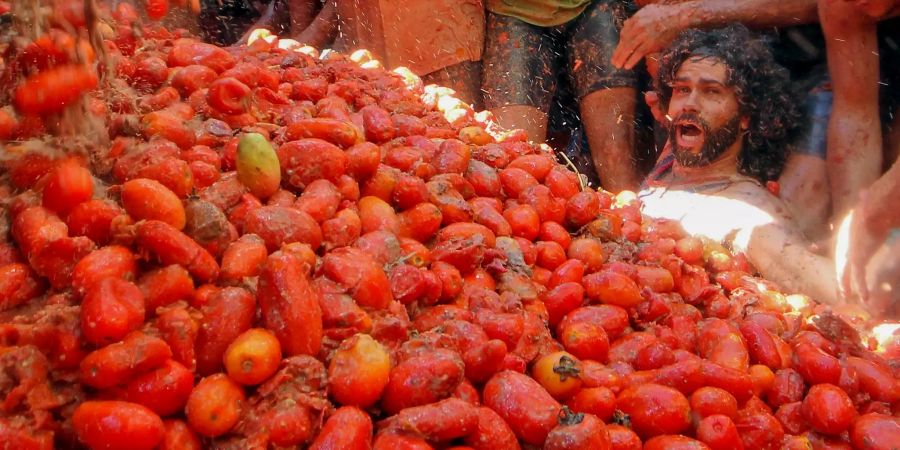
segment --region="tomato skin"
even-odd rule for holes
[[[626,388],[619,395],[617,401],[617,407],[631,418],[632,428],[640,435],[647,437],[668,434],[676,434],[686,430],[690,427],[690,406],[688,401],[682,393],[672,388],[651,383]]]
[[[138,287],[132,283],[118,278],[106,278],[94,284],[88,290],[82,302],[81,313],[81,325],[82,333],[86,341],[99,345],[109,344],[120,340],[143,324],[145,315],[144,300],[143,295]]]
[[[73,160],[64,160],[55,167],[51,172],[42,194],[42,202],[43,206],[58,213],[65,214],[75,206],[92,198],[94,185],[93,178],[89,170]]]
[[[325,255],[321,269],[323,274],[347,287],[348,292],[359,305],[365,307],[370,307],[377,310],[386,309],[392,300],[389,281],[381,266],[367,253],[355,248],[347,247],[337,249]]]
[[[211,374],[221,369],[223,365],[223,357],[231,342],[251,327],[256,315],[256,302],[252,294],[243,288],[233,287],[226,287],[214,293],[207,303],[202,308],[203,315],[196,341],[198,374],[205,375]]]
[[[209,85],[207,93],[207,103],[213,108],[225,114],[241,114],[247,112],[249,108],[251,90],[247,85],[236,79],[231,77],[224,77],[214,81]]]
[[[218,264],[211,254],[192,239],[167,223],[155,220],[146,220],[138,223],[136,227],[136,242],[139,247],[154,254],[166,265],[177,264],[182,265],[195,277],[201,281],[209,281],[217,278],[219,271]]]
[[[867,393],[875,400],[889,403],[893,403],[900,400],[900,380],[892,376],[889,369],[873,362],[860,358],[851,356],[847,358],[847,365],[856,371],[859,379],[859,384],[862,391]]]
[[[203,379],[194,387],[188,399],[185,409],[188,422],[193,430],[204,436],[211,437],[219,436],[231,430],[239,420],[241,413],[245,406],[245,395],[243,389],[224,374],[219,373]]]
[[[723,415],[733,419],[737,417],[738,409],[737,401],[734,396],[727,391],[716,387],[704,386],[692,393],[690,397],[690,404],[692,411],[696,413],[702,418],[714,415]]]
[[[806,420],[803,416],[802,406],[801,402],[786,403],[777,409],[775,416],[781,424],[787,434],[799,435],[809,430],[809,426]]]
[[[515,435],[507,423],[495,412],[491,409],[483,406],[478,408],[478,424],[476,430],[472,433],[465,437],[465,443],[476,450],[519,450],[520,447]]]
[[[291,254],[275,253],[269,257],[259,277],[257,296],[264,323],[268,329],[274,332],[280,342],[284,355],[291,356],[303,354],[310,355],[317,355],[321,346],[323,331],[319,292],[313,288],[300,260]]]
[[[601,243],[598,239],[587,237],[581,238],[573,239],[567,250],[567,256],[571,259],[576,259],[582,261],[585,266],[585,274],[591,274],[601,269],[605,260],[605,255]],[[634,302],[634,298],[627,297],[628,303]],[[586,284],[585,289],[589,288]]]
[[[125,387],[125,400],[145,406],[159,415],[164,417],[176,413],[184,407],[193,388],[194,374],[181,364],[173,360],[168,360],[161,367],[138,376],[131,380]]]
[[[69,212],[65,219],[66,224],[72,236],[86,236],[100,246],[108,243],[111,238],[111,224],[114,218],[124,213],[119,206],[103,200],[91,200],[79,204],[73,207]]]
[[[583,360],[594,360],[600,362],[606,362],[609,354],[609,338],[603,323],[596,320],[603,312],[592,307],[582,307],[574,310],[562,318],[557,328],[558,332],[557,336],[568,352]]]
[[[368,335],[359,334],[343,341],[332,357],[328,370],[331,396],[338,402],[345,405],[350,405],[366,408],[378,401],[389,381],[391,367],[390,356],[383,346]]]
[[[178,41],[169,53],[166,61],[169,67],[187,66],[197,64],[206,66],[212,69],[218,73],[222,72],[232,67],[236,64],[235,58],[225,50],[214,45],[188,40]]]
[[[128,181],[122,185],[121,194],[124,209],[136,220],[153,219],[162,221],[180,230],[185,227],[185,211],[181,201],[172,191],[158,181],[144,178],[136,178]]]
[[[460,356],[454,351],[443,349],[437,349],[429,354],[412,357],[400,363],[391,370],[389,380],[381,399],[381,405],[386,412],[394,414],[405,408],[428,404],[447,397],[453,393],[464,377],[464,364]]]
[[[330,416],[317,436],[310,446],[309,450],[369,450],[371,445],[373,426],[370,416],[365,412],[353,406],[345,406],[338,409]]]
[[[900,442],[900,420],[896,417],[874,413],[859,416],[854,422],[850,431],[850,440],[855,449],[868,450],[886,450],[895,448],[896,442]]]
[[[190,298],[194,292],[194,283],[186,269],[179,265],[170,265],[165,267],[146,272],[137,283],[145,297],[146,310],[152,314],[160,307],[166,306],[179,300],[185,300]]]
[[[163,18],[168,13],[169,5],[168,0],[146,0],[145,9],[148,17],[152,20],[159,20]]]
[[[75,65],[63,65],[40,72],[30,76],[16,88],[14,95],[14,103],[17,109],[24,114],[35,115],[47,115],[60,112],[67,106],[75,102],[86,92],[93,89],[97,86],[98,78],[95,72],[87,66]]]
[[[477,430],[479,419],[477,406],[456,398],[450,398],[430,404],[405,408],[396,415],[387,419],[383,425],[384,429],[405,432],[432,442],[444,442],[470,435]]]
[[[802,376],[792,368],[778,370],[775,374],[774,382],[772,387],[767,396],[768,403],[771,407],[776,409],[785,404],[795,402],[801,401],[806,388]]]
[[[507,370],[494,375],[485,386],[483,396],[484,405],[490,408],[503,418],[519,439],[529,444],[538,446],[542,445],[555,425],[561,407],[540,384],[527,376],[519,373]]]
[[[349,163],[349,158],[342,150],[333,144],[321,139],[309,138],[287,142],[279,147],[276,152],[281,165],[283,181],[296,188],[302,188],[316,180],[323,178],[335,183],[345,172]]]
[[[548,435],[543,448],[549,450],[611,450],[610,438],[604,422],[590,414],[570,413],[563,417],[559,425],[552,430]]]
[[[848,428],[856,417],[856,410],[850,398],[843,390],[836,386],[828,384],[819,384],[811,387],[803,401],[802,406],[803,415],[811,427],[818,432],[830,435],[839,435]]]
[[[643,448],[645,450],[710,450],[709,446],[702,442],[682,435],[661,435],[650,439],[645,442]]]
[[[581,387],[582,383],[580,377],[580,361],[570,353],[562,352],[555,352],[544,356],[537,360],[532,369],[532,376],[537,381],[557,400],[566,400],[577,392]]]
[[[28,265],[19,263],[9,263],[11,264],[0,265],[0,300],[0,311],[4,311],[15,307],[28,301],[42,293],[45,287],[37,275]]]
[[[189,65],[176,70],[171,80],[171,85],[180,93],[183,98],[187,98],[196,91],[204,88],[208,88],[217,78],[216,72],[207,66],[199,65]]]
[[[272,333],[264,329],[256,328],[245,331],[229,344],[224,355],[224,365],[229,377],[243,385],[253,385],[261,383],[273,375],[278,369],[282,356],[280,345],[278,340]]]
[[[566,221],[570,229],[578,229],[587,224],[596,218],[600,211],[599,199],[596,193],[592,190],[586,190],[578,193],[568,199],[566,206]]]
[[[186,367],[192,372],[196,370],[196,355],[195,344],[200,325],[186,308],[176,307],[162,312],[157,318],[155,324],[161,336],[171,348],[173,355],[173,359]]]
[[[642,442],[636,433],[629,428],[616,424],[608,424],[606,428],[610,438],[610,450],[642,450]]]
[[[748,415],[740,416],[735,422],[737,428],[745,449],[747,448],[751,449],[774,450],[779,448],[784,436],[784,431],[779,421],[773,416],[766,412],[756,412]]]
[[[329,118],[317,117],[318,118],[300,119],[288,125],[285,131],[287,139],[291,141],[303,140],[311,138],[325,141],[343,148],[349,148],[362,142],[363,138],[362,133],[356,125],[350,122],[342,120]]]
[[[203,447],[198,437],[183,420],[177,419],[169,419],[164,421],[165,431],[165,435],[160,445],[159,450],[201,450]]]
[[[372,450],[433,450],[435,449],[424,440],[417,437],[386,433],[379,433],[376,438],[373,444]]]
[[[141,373],[159,367],[172,357],[172,353],[166,342],[158,338],[147,335],[140,331],[135,331],[128,335],[120,342],[106,346],[87,355],[80,363],[80,379],[83,384],[100,389],[109,388],[127,381]]]
[[[143,406],[133,403],[117,401],[87,401],[77,407],[72,417],[72,423],[79,440],[91,449],[153,449],[163,440],[164,431],[163,423],[159,416]]]
[[[712,415],[704,418],[699,422],[696,432],[697,439],[709,446],[711,450],[743,450],[743,444],[738,434],[737,429],[732,419],[727,416],[721,415]]]

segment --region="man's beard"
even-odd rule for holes
[[[683,167],[699,167],[709,164],[723,153],[741,137],[740,123],[741,117],[737,114],[722,126],[716,129],[712,130],[707,122],[700,118],[697,113],[683,113],[674,119],[668,130],[669,140],[672,144],[675,160]],[[678,124],[687,122],[702,129],[704,140],[699,152],[694,152],[691,148],[679,147],[677,136]]]

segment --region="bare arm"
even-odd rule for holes
[[[882,136],[878,105],[879,62],[875,21],[859,11],[852,3],[841,0],[820,0],[819,12],[826,39],[828,66],[833,85],[834,97],[828,132],[828,147],[827,162],[835,217],[840,218],[855,205],[861,192],[878,178],[882,164]]]
[[[779,284],[788,293],[801,293],[809,296],[820,303],[835,304],[839,302],[838,289],[833,262],[829,259],[811,252],[808,245],[799,235],[782,224],[773,223],[758,227],[753,231],[747,253],[750,259],[764,277]]]
[[[813,253],[807,240],[797,230],[792,219],[787,215],[785,206],[761,187],[754,185],[742,184],[730,190],[727,195],[747,205],[747,217],[752,213],[763,213],[767,220],[757,221],[756,225],[740,230],[735,241],[735,246],[744,250],[753,264],[759,271],[762,276],[778,284],[788,293],[803,293],[821,303],[834,304],[839,302],[838,287],[833,261],[826,257]]]
[[[710,28],[737,22],[753,27],[782,26],[816,22],[816,0],[690,0],[690,1],[662,4],[654,4],[643,7],[636,14],[626,21],[621,32],[619,43],[613,55],[612,63],[617,67],[631,69],[648,54],[659,51],[665,47],[683,30],[689,28]]]
[[[866,272],[870,267],[870,262],[885,242],[892,229],[900,228],[900,209],[889,207],[900,194],[900,163],[895,162],[889,171],[876,181],[862,196],[859,206],[854,209],[850,221],[848,233],[838,232],[835,251],[845,295],[849,298],[858,296],[865,301],[871,293],[868,285]],[[877,266],[875,271],[882,271]],[[894,242],[893,247],[899,247]]]

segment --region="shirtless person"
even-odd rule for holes
[[[829,86],[824,60],[824,45],[817,25],[799,26],[817,21],[817,0],[640,0],[641,9],[625,22],[611,62],[617,67],[631,68],[644,58],[652,75],[655,71],[657,58],[655,54],[666,47],[681,31],[691,28],[711,29],[738,22],[754,29],[776,31],[773,51],[777,61],[792,71],[792,77],[807,90],[804,130],[793,145],[782,175],[779,179],[780,193],[801,231],[812,240],[824,239],[829,233],[828,222],[831,214],[829,188],[826,166],[826,131],[832,96]]]
[[[640,194],[646,215],[679,220],[688,233],[706,236],[746,255],[762,276],[779,284],[787,291],[803,293],[820,302],[834,304],[838,297],[833,263],[828,259],[810,252],[805,238],[797,231],[782,202],[762,184],[778,178],[787,156],[786,143],[796,130],[800,114],[797,100],[790,89],[786,70],[775,64],[769,49],[740,24],[712,31],[689,30],[680,34],[661,58],[655,85],[670,137],[657,165]]]

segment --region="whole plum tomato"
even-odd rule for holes
[[[686,430],[691,426],[690,405],[687,398],[680,392],[670,387],[651,383],[629,387],[620,393],[617,400],[618,409],[630,417],[632,428],[640,435],[647,437],[666,434],[676,434]]]
[[[521,440],[527,443],[539,446],[543,444],[550,432],[556,424],[558,415],[561,407],[540,384],[523,374],[506,370],[495,375],[486,384],[484,390],[484,404],[499,414]]]
[[[72,425],[79,440],[91,449],[153,449],[162,441],[164,434],[164,427],[161,418],[146,407],[133,403],[118,401],[87,401],[79,405],[72,416]]]
[[[871,413],[859,417],[855,420],[850,431],[850,439],[855,449],[874,450],[886,450],[896,448],[896,443],[900,441],[900,418],[875,413]]]
[[[857,413],[849,396],[839,387],[828,384],[819,384],[811,387],[802,404],[802,413],[811,427],[818,432],[830,435],[837,435],[848,429],[855,418]]]

